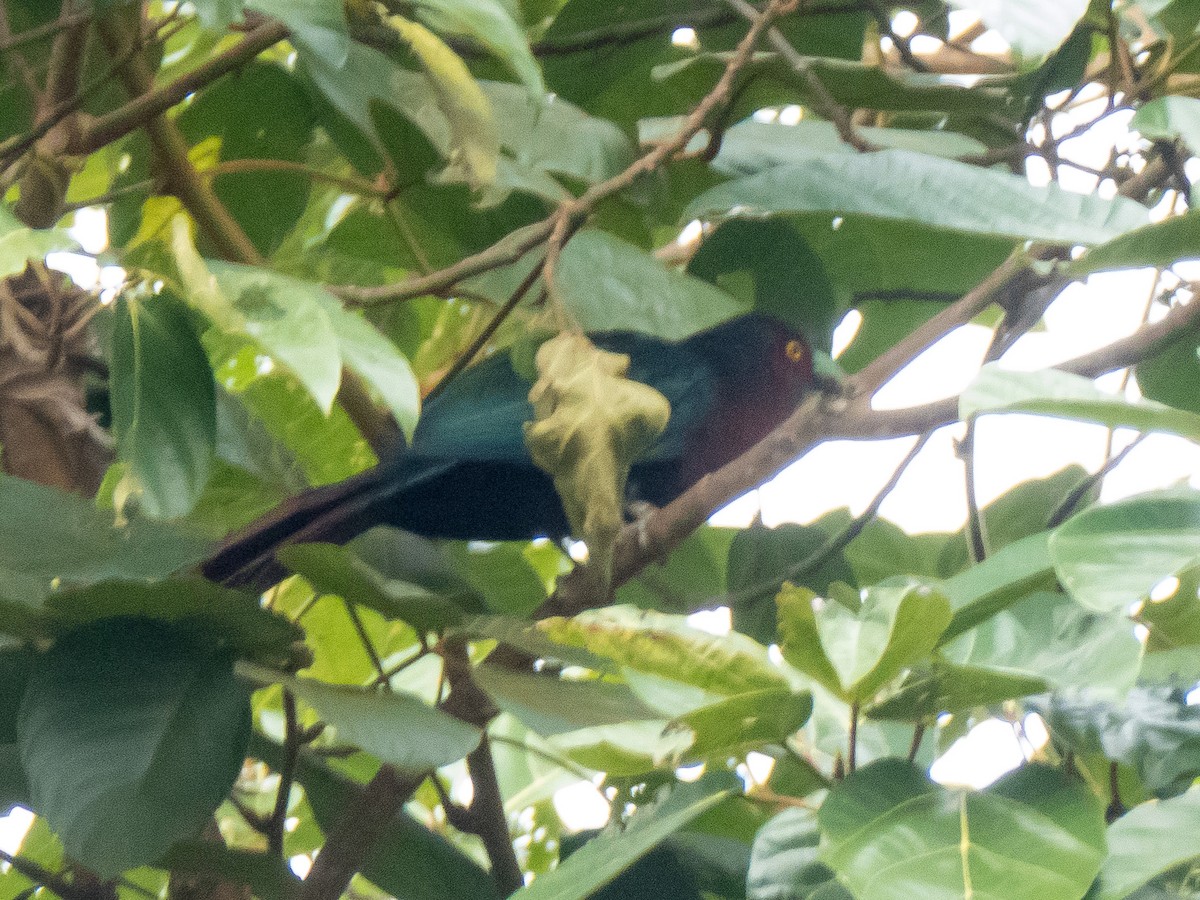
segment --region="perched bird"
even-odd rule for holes
[[[264,569],[273,566],[273,552],[284,543],[313,541],[344,542],[375,525],[388,524],[431,538],[508,540],[567,536],[569,525],[550,476],[534,465],[525,444],[523,425],[532,418],[528,381],[515,372],[508,352],[500,352],[465,370],[424,410],[410,445],[373,469],[346,481],[300,494],[264,519],[228,540],[202,567],[209,579],[232,584],[262,582]],[[674,344],[630,331],[590,335],[597,347],[630,356],[628,377],[654,387],[666,397],[672,410],[668,425],[649,453],[633,465],[629,480],[631,499],[664,506],[702,477],[751,448],[793,411],[813,382],[812,356],[802,337],[774,319],[750,313]]]

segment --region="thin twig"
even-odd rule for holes
[[[348,600],[343,599],[343,604],[356,632],[358,637],[376,672],[377,678],[383,678],[386,684],[385,669],[381,659],[368,634],[355,604]]]
[[[285,826],[289,804],[291,789],[294,780],[296,767],[302,744],[302,736],[298,718],[296,702],[293,694],[284,687],[282,694],[282,703],[285,716],[285,730],[282,765],[279,774],[279,783],[272,813],[266,821],[266,832],[269,853],[283,859]]]
[[[894,470],[888,480],[875,495],[864,511],[840,532],[807,557],[788,569],[782,576],[755,584],[734,594],[729,594],[716,598],[722,604],[734,605],[777,588],[784,581],[794,582],[817,570],[830,559],[849,545],[877,515],[882,504],[897,486],[903,475],[932,436],[932,430],[920,436]]]
[[[973,562],[980,563],[987,557],[986,527],[977,494],[977,482],[975,470],[976,455],[975,448],[977,432],[975,415],[967,418],[965,435],[958,443],[958,454],[963,462],[965,491],[966,496],[968,545]]]
[[[858,133],[846,108],[839,104],[813,69],[809,61],[795,49],[778,28],[771,27],[767,32],[767,39],[787,65],[804,80],[809,90],[814,95],[816,112],[833,123],[842,141],[860,152],[866,152],[878,149]],[[760,20],[760,13],[745,0],[726,0],[736,11],[751,22]]]
[[[1149,433],[1141,433],[1118,453],[1107,458],[1101,467],[1082,481],[1064,498],[1051,514],[1047,522],[1047,529],[1056,528],[1073,515],[1080,502],[1112,471],[1123,462],[1136,447],[1149,437]]]

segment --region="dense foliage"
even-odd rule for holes
[[[1182,261],[1200,254],[1200,220],[1188,211],[1200,117],[1200,6],[1192,0],[867,0],[190,0],[1,0],[0,10],[0,638],[0,803],[37,814],[18,852],[0,866],[2,897],[209,897],[586,898],[1156,898],[1200,896],[1200,708],[1186,702],[1200,675],[1200,492],[1182,487],[1098,505],[1099,485],[1123,453],[1090,474],[1077,465],[978,505],[972,464],[977,420],[1024,412],[1200,441],[1200,307]],[[274,545],[283,581],[235,586],[201,576],[218,543],[298,496],[365,471],[410,439],[428,402],[475,361],[504,351],[535,392],[529,451],[553,476],[578,543],[433,541],[382,527],[349,542]],[[766,439],[635,523],[624,518],[626,477],[666,421],[666,405],[580,335],[617,330],[674,345],[753,310],[794,330],[788,353],[816,365],[808,396]],[[828,440],[901,438],[914,448],[864,512],[835,511],[806,526],[714,528],[708,516]],[[1140,326],[1123,338],[1039,372],[1014,372],[1003,358],[1071,284],[1147,266],[1156,280]],[[876,512],[928,435],[949,426],[965,461],[943,475],[970,502],[961,533],[908,535]],[[993,330],[978,376],[962,394],[904,409],[874,408],[874,394],[920,353],[967,322]],[[929,780],[929,766],[978,722],[1044,722],[1050,742],[984,791],[949,789]],[[103,287],[75,284],[44,264],[81,241],[104,269]],[[564,821],[581,786],[612,811],[601,831],[573,833]],[[734,630],[720,637],[689,625],[689,613],[729,607]],[[852,342],[833,359],[833,329],[849,315],[861,319]],[[770,391],[732,389],[731,421]],[[1124,371],[1116,394],[1093,380]]]

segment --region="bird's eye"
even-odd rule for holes
[[[791,339],[786,344],[784,350],[785,354],[790,361],[798,363],[806,360],[807,356],[807,352],[806,348],[802,342],[796,339]]]

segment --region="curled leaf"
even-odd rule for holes
[[[526,425],[525,440],[535,463],[552,476],[572,530],[588,544],[590,556],[598,572],[607,573],[615,541],[622,525],[626,482],[632,463],[651,447],[666,427],[671,408],[665,397],[652,387],[626,378],[630,357],[597,349],[582,333],[563,333],[543,343],[536,356],[539,377],[528,395],[534,410],[534,420]]]

